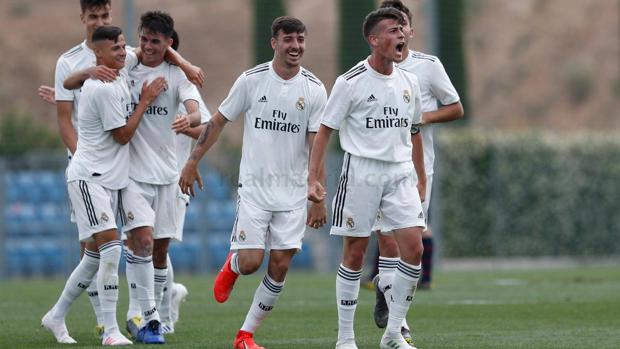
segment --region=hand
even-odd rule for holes
[[[420,181],[420,179],[416,185],[420,198],[421,202],[424,202],[425,200],[426,188],[426,181],[424,180]]]
[[[149,84],[147,85],[146,80],[144,83],[141,90],[141,101],[143,100],[149,105],[154,102],[154,101],[159,95],[163,91],[167,88],[167,83],[164,77],[158,77]]]
[[[315,203],[313,202],[308,212],[306,223],[306,225],[314,229],[318,229],[325,225],[326,223],[327,210],[323,202],[319,203]]]
[[[38,88],[37,93],[38,95],[43,101],[48,103],[52,105],[56,105],[55,96],[55,89],[52,87],[44,85],[42,85]]]
[[[118,71],[103,65],[97,65],[99,66],[92,67],[87,70],[88,75],[91,79],[100,80],[107,82],[111,82],[115,80],[118,76]]]
[[[326,195],[325,190],[319,181],[312,181],[309,183],[308,190],[308,199],[313,202],[318,203],[324,200],[325,196]]]
[[[201,68],[197,66],[190,64],[189,64],[184,67],[183,71],[185,72],[186,76],[190,82],[199,87],[202,88],[205,80],[205,74]]]
[[[191,195],[193,198],[195,195],[193,184],[195,180],[198,184],[198,186],[201,191],[203,190],[203,183],[200,175],[197,168],[197,164],[191,160],[186,163],[183,169],[180,176],[179,183],[181,190],[184,194]]]
[[[176,134],[181,133],[187,131],[190,127],[190,123],[189,116],[187,115],[177,115],[176,119],[175,120],[172,124],[172,129]]]

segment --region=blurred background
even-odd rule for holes
[[[531,265],[620,260],[620,0],[405,0],[412,11],[415,36],[409,46],[417,50],[439,56],[460,95],[466,111],[464,120],[436,127],[436,169],[431,216],[436,239],[436,260],[440,269],[473,264],[500,267],[506,260]],[[0,77],[0,276],[9,277],[68,275],[80,257],[76,226],[69,222],[69,207],[64,176],[66,156],[56,128],[56,108],[41,101],[35,92],[40,84],[53,85],[55,64],[59,55],[84,40],[85,32],[79,18],[80,10],[78,0],[0,0],[0,44],[3,54]],[[210,110],[215,111],[239,73],[272,58],[269,27],[274,17],[288,13],[303,20],[309,29],[303,65],[324,81],[329,94],[335,78],[370,53],[361,35],[362,18],[379,3],[369,0],[112,0],[113,23],[123,27],[130,43],[137,43],[137,24],[141,12],[157,9],[171,13],[181,40],[179,52],[206,72],[207,82],[201,92]],[[239,122],[229,125],[201,168],[206,188],[189,204],[184,243],[171,245],[172,261],[179,272],[210,272],[219,267],[227,254],[229,234],[235,214],[235,193],[243,125]],[[328,230],[307,230],[303,252],[294,259],[295,267],[324,271],[335,270],[340,256],[340,238],[329,237]],[[340,170],[340,147],[334,142],[328,166],[329,193],[333,193]]]

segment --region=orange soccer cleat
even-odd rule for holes
[[[227,257],[214,282],[214,297],[218,303],[222,303],[226,302],[230,295],[230,294],[239,275],[232,271],[230,265],[230,261],[234,253],[230,252]]]
[[[253,339],[253,333],[248,332],[239,330],[235,339],[233,343],[233,348],[236,349],[265,349],[265,348],[256,344]]]

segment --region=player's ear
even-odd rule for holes
[[[276,42],[277,42],[276,38],[273,38],[273,36],[270,40],[272,49],[276,50],[275,49],[276,47]]]

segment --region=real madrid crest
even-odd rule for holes
[[[134,216],[132,212],[130,210],[127,214],[127,219],[128,221],[132,221],[134,220]]]
[[[301,96],[296,103],[296,108],[301,111],[305,109],[305,100],[303,96]]]
[[[403,97],[403,98],[406,103],[410,103],[411,98],[410,93],[408,90],[404,90]]]
[[[101,220],[105,222],[108,222],[109,218],[107,214],[104,211],[101,215]]]
[[[353,229],[355,227],[355,223],[352,217],[348,217],[346,223],[346,224],[349,229]]]
[[[245,241],[246,239],[246,235],[244,230],[241,230],[239,234],[239,240],[241,241]]]

